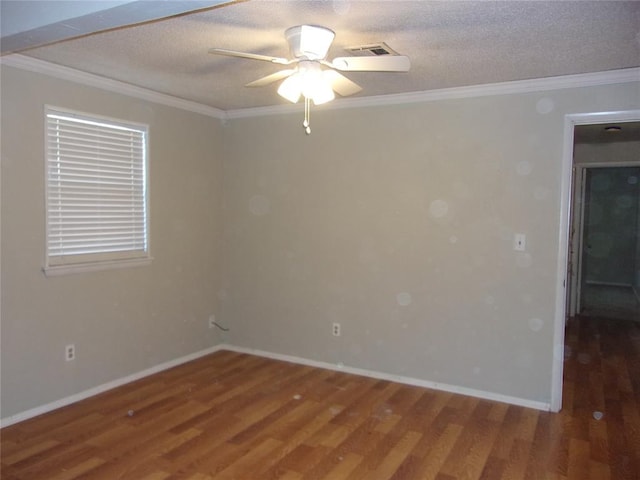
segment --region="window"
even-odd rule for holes
[[[45,271],[48,275],[101,269],[149,262],[146,173],[147,167],[147,127],[47,107],[46,112],[46,260]]]

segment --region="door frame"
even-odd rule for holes
[[[585,202],[586,192],[585,187],[587,170],[574,162],[573,166],[572,193],[571,206],[572,210],[570,215],[568,274],[569,278],[567,292],[567,310],[566,315],[570,317],[580,313],[581,295],[582,259],[583,249]]]
[[[618,122],[635,122],[640,121],[640,110],[567,114],[564,118],[564,138],[561,171],[558,258],[556,281],[556,296],[553,341],[553,356],[552,365],[550,410],[556,412],[560,411],[562,406],[564,348],[564,340],[566,313],[568,309],[567,292],[567,285],[571,280],[568,266],[569,260],[569,242],[570,224],[572,212],[572,191],[574,184],[573,166],[574,144],[574,128],[578,125],[603,124]]]

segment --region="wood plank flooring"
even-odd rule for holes
[[[33,419],[6,428],[1,431],[1,477],[6,480],[130,479],[135,480],[277,479],[380,480],[542,479],[611,480],[640,479],[640,323],[590,318],[576,318],[567,323],[564,402],[563,412],[555,414],[462,396],[229,352],[220,352]]]

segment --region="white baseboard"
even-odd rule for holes
[[[226,344],[220,344],[161,364],[150,368],[55,401],[41,406],[30,409],[12,416],[0,419],[0,429],[8,426],[52,411],[148,376],[188,362],[221,350],[225,350],[249,354],[292,363],[348,373],[383,380],[458,394],[520,406],[545,411],[550,411],[550,403],[536,401],[447,384],[358,368],[333,364],[304,358]]]
[[[220,344],[167,362],[166,362],[119,379],[114,380],[98,386],[35,408],[30,409],[12,416],[0,419],[0,429],[8,426],[49,412],[96,395],[123,385],[188,362],[223,349],[229,349]]]
[[[345,366],[293,356],[281,354],[260,350],[223,344],[220,349],[244,353],[309,366],[348,373],[388,381],[464,395],[545,411],[550,411],[550,403],[531,400],[463,387],[409,377]]]

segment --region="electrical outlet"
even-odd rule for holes
[[[339,337],[341,334],[341,327],[340,323],[333,323],[332,328],[332,332],[333,336]]]
[[[70,344],[65,346],[65,359],[66,361],[70,361],[75,360],[75,346],[72,344]]]
[[[209,316],[208,325],[210,329],[211,329],[215,327],[215,316],[216,315],[212,314]]]
[[[513,246],[514,250],[519,251],[525,251],[526,249],[526,235],[522,233],[518,233],[514,234],[514,244]]]

